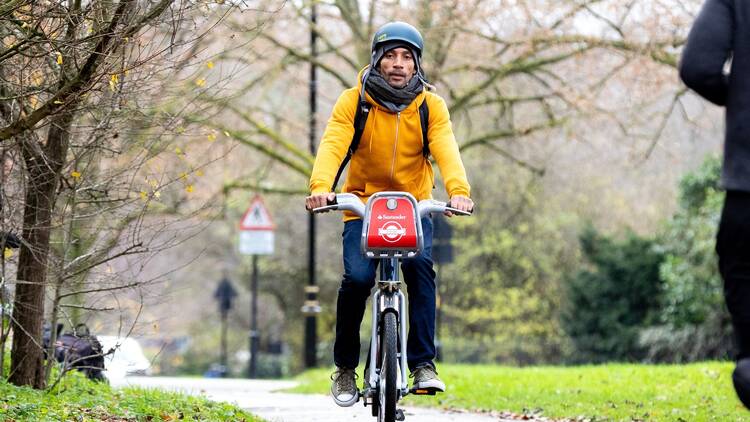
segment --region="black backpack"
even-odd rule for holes
[[[355,113],[354,124],[355,131],[350,145],[348,149],[347,154],[342,162],[334,180],[331,190],[333,192],[335,191],[340,177],[352,156],[357,149],[361,139],[371,107],[372,106],[359,95],[358,98],[358,106]],[[426,98],[419,107],[419,112],[422,135],[423,147],[423,155],[426,159],[430,155],[428,137],[427,139],[429,116],[429,110]]]

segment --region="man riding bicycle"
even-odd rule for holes
[[[358,86],[345,90],[337,100],[326,128],[317,154],[309,185],[311,194],[306,200],[307,209],[323,207],[335,198],[335,185],[343,163],[351,159],[343,191],[357,195],[364,203],[374,193],[382,191],[406,191],[419,200],[430,198],[434,182],[433,170],[428,155],[433,156],[441,172],[452,207],[462,211],[473,209],[469,185],[452,129],[447,106],[441,97],[430,91],[421,64],[424,39],[414,27],[404,22],[394,22],[383,25],[373,37],[371,61],[358,75]],[[358,401],[355,370],[359,361],[360,349],[359,330],[369,295],[375,281],[377,261],[365,258],[360,251],[362,220],[348,212],[344,217],[343,246],[344,273],[337,301],[336,339],[334,346],[334,359],[337,369],[333,375],[331,391],[335,402],[341,406],[351,406]],[[434,342],[436,297],[435,274],[431,257],[432,223],[428,217],[422,220],[424,243],[422,255],[403,261],[402,269],[409,297],[409,331],[407,343],[408,366],[414,379],[413,387],[445,392],[445,385],[438,377],[433,361],[436,353]],[[355,131],[355,124],[366,118],[363,130]]]

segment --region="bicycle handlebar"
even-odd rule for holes
[[[327,201],[328,205],[312,209],[311,212],[318,213],[334,210],[346,211],[350,211],[361,218],[365,217],[366,206],[356,195],[349,193],[341,193],[336,195],[333,201]],[[469,216],[473,214],[473,209],[469,211],[465,211],[449,207],[447,203],[430,199],[419,201],[417,208],[420,219],[433,212],[438,212],[443,213],[447,211],[457,215]]]
[[[464,216],[469,216],[473,214],[473,210],[465,211],[450,207],[447,203],[430,199],[419,201],[418,206],[418,211],[420,218],[422,218],[433,212],[443,213],[447,211],[457,215]]]

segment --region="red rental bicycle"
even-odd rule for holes
[[[372,306],[372,330],[369,354],[365,369],[366,377],[362,391],[358,392],[365,406],[372,406],[372,415],[377,417],[379,422],[404,421],[404,412],[396,407],[397,402],[407,394],[434,395],[435,391],[428,389],[408,389],[406,370],[407,366],[406,343],[407,335],[406,306],[399,276],[399,260],[416,257],[422,252],[424,243],[421,219],[434,212],[442,213],[448,211],[458,215],[471,215],[471,213],[449,207],[446,203],[433,200],[416,201],[412,195],[406,192],[380,192],[371,196],[366,205],[355,195],[347,193],[338,194],[329,205],[311,210],[316,213],[332,210],[349,211],[363,219],[363,225],[361,247],[363,255],[371,259],[379,259],[379,278],[371,296]],[[375,363],[373,370],[368,370],[371,363]]]

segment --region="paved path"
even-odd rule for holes
[[[162,377],[128,377],[112,385],[131,385],[180,391],[191,394],[203,394],[212,400],[232,402],[271,422],[328,422],[351,421],[376,421],[371,415],[371,408],[362,406],[361,402],[350,408],[341,408],[335,405],[329,396],[279,393],[273,391],[292,387],[297,384],[292,381],[279,381],[231,379],[178,378]],[[503,422],[500,418],[477,414],[458,412],[449,412],[419,408],[405,408],[406,422]]]

